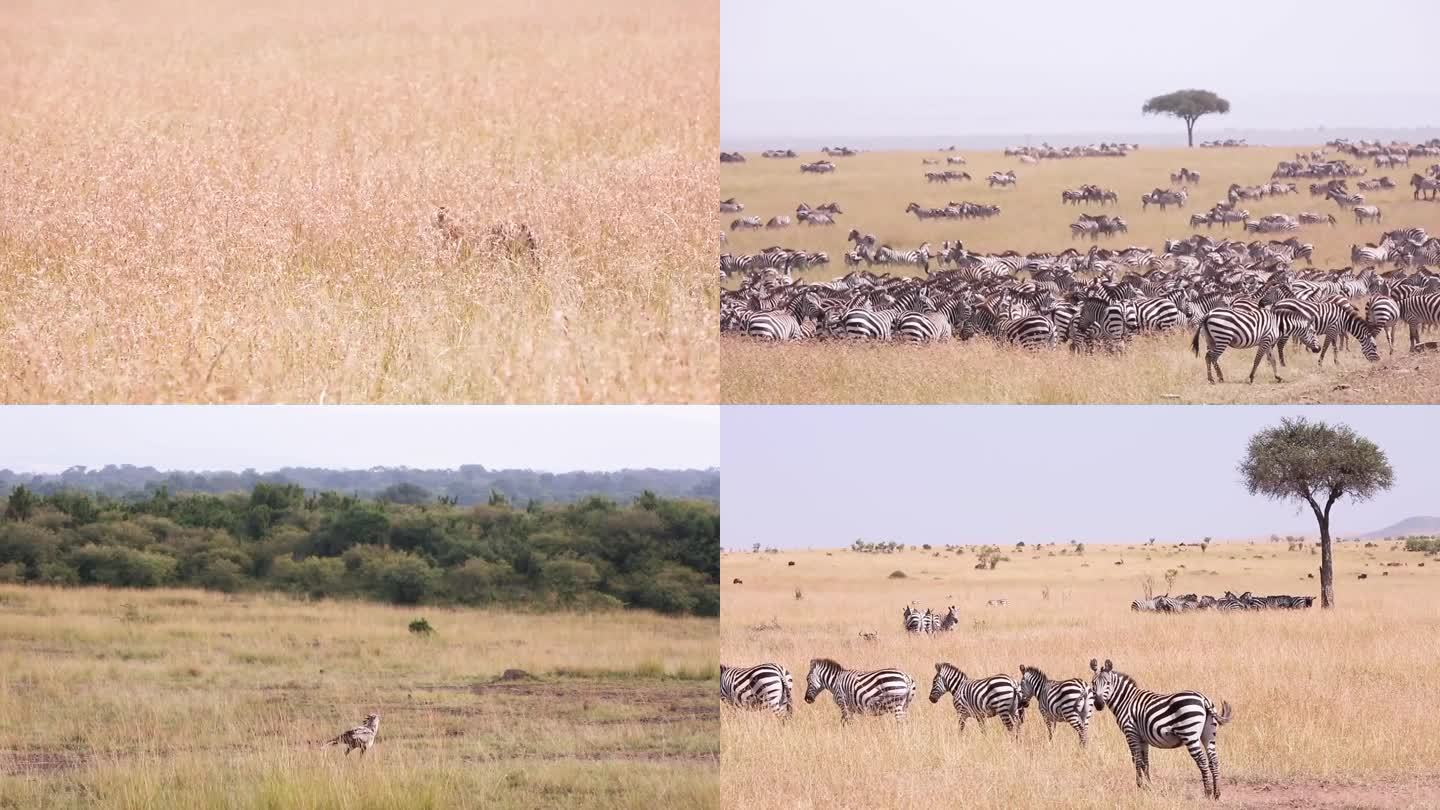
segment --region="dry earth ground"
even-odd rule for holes
[[[218,6],[159,0],[115,4],[84,0],[73,4],[12,4],[0,18],[0,84],[7,88],[0,123],[0,400],[11,402],[713,402],[716,394],[711,216],[716,181],[718,9],[712,2],[457,2],[256,2]],[[471,240],[497,222],[525,223],[539,240],[536,256],[482,248],[445,250],[431,221],[440,205],[452,208]]]
[[[1201,805],[1198,770],[1183,750],[1151,752],[1153,788],[1137,792],[1124,740],[1109,712],[1095,713],[1088,751],[1065,726],[1050,743],[1033,705],[1018,739],[1008,739],[996,719],[960,732],[948,696],[935,706],[926,701],[937,661],[950,661],[971,675],[1018,674],[1019,664],[1041,667],[1053,678],[1087,677],[1090,658],[1107,658],[1155,692],[1194,689],[1233,705],[1234,718],[1219,734],[1223,806],[1279,808],[1420,807],[1440,805],[1440,731],[1414,716],[1428,701],[1427,680],[1440,661],[1440,561],[1379,543],[1376,549],[1345,543],[1336,548],[1338,609],[1244,614],[1141,615],[1128,609],[1148,576],[1163,593],[1167,569],[1178,573],[1172,592],[1317,594],[1318,556],[1261,541],[1196,547],[1090,546],[1078,557],[1063,544],[1007,553],[996,570],[974,570],[976,555],[909,551],[890,555],[814,551],[723,555],[722,662],[733,666],[776,660],[789,668],[796,682],[796,715],[783,726],[773,716],[722,709],[725,806],[922,808],[947,805],[981,808],[1071,807],[1168,809]],[[860,718],[844,729],[828,693],[809,706],[801,701],[809,659],[822,655],[858,669],[898,666],[916,678],[918,694],[908,722],[900,728],[889,718]],[[931,638],[907,636],[901,629],[901,608],[912,600],[933,608],[959,607],[962,622],[955,632]],[[1002,597],[1009,606],[988,608],[986,600]]]
[[[727,232],[734,214],[717,214],[716,223],[731,239],[721,250],[748,254],[771,244],[829,252],[831,265],[802,274],[807,280],[826,280],[844,274],[845,234],[854,226],[894,245],[912,248],[927,240],[935,248],[945,239],[961,239],[969,249],[984,252],[1089,249],[1089,240],[1073,241],[1068,226],[1081,212],[1100,213],[1100,207],[1061,205],[1060,191],[1090,182],[1116,191],[1121,201],[1105,212],[1126,217],[1130,232],[1097,243],[1114,249],[1136,244],[1160,250],[1165,239],[1190,236],[1189,217],[1223,198],[1230,182],[1251,185],[1267,182],[1276,164],[1302,147],[1238,149],[1142,149],[1128,157],[1055,160],[1028,167],[998,152],[964,152],[967,166],[923,166],[921,157],[942,157],[940,152],[878,152],[833,159],[839,168],[831,175],[800,174],[798,163],[815,159],[819,153],[803,153],[800,160],[769,160],[749,153],[747,163],[721,166],[721,197],[735,197],[746,205],[745,215],[793,215],[796,204],[838,202],[844,211],[835,227]],[[1381,349],[1382,362],[1365,377],[1350,378],[1365,362],[1353,344],[1336,367],[1317,368],[1315,357],[1301,350],[1275,384],[1263,366],[1253,387],[1245,384],[1254,350],[1227,351],[1221,361],[1228,382],[1213,386],[1206,384],[1203,361],[1192,356],[1191,331],[1136,341],[1126,356],[1077,358],[1064,351],[1035,354],[976,341],[919,347],[838,342],[771,345],[725,335],[720,344],[722,401],[735,403],[888,402],[1142,403],[1151,402],[1242,403],[1280,401],[1431,402],[1436,377],[1433,365]],[[1307,193],[1308,180],[1296,180],[1300,193],[1244,204],[1254,217],[1277,212],[1336,213],[1338,225],[1303,226],[1297,236],[1315,245],[1314,267],[1332,269],[1348,265],[1350,245],[1376,241],[1382,231],[1410,225],[1440,233],[1440,203],[1413,200],[1406,180],[1435,160],[1416,159],[1409,170],[1370,170],[1364,180],[1387,174],[1402,188],[1365,195],[1385,212],[1383,224],[1358,226],[1350,212]],[[1169,187],[1169,174],[1184,166],[1202,174],[1187,208],[1141,211],[1140,195],[1156,187]],[[903,210],[912,201],[928,207],[961,200],[998,204],[1003,214],[988,221],[920,221]],[[968,170],[973,182],[928,184],[923,172],[948,169]],[[990,171],[1015,169],[1019,187],[989,189],[983,179]],[[1246,238],[1238,226],[1198,230],[1217,238]],[[1403,328],[1397,335],[1402,353],[1408,345]]]
[[[474,610],[405,609],[369,604],[300,602],[273,596],[227,596],[206,592],[71,590],[0,586],[0,807],[239,808],[593,807],[718,806],[718,752],[714,703],[716,621],[624,613],[599,616],[523,615]],[[374,711],[382,715],[378,741],[364,760],[320,744]],[[422,615],[437,629],[428,639],[411,635],[406,624]],[[534,678],[503,679],[512,667]]]

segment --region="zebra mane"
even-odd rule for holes
[[[812,669],[818,666],[825,666],[840,670],[846,670],[846,668],[833,659],[829,658],[817,658],[811,660],[811,667]]]
[[[1022,677],[1031,672],[1036,673],[1043,680],[1049,680],[1047,675],[1043,671],[1038,668],[1025,665],[1021,665]]]

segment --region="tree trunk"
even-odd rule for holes
[[[1322,608],[1330,609],[1334,607],[1333,572],[1331,542],[1329,530],[1329,518],[1328,512],[1319,516],[1319,526],[1321,549],[1320,583]]]
[[[1186,119],[1188,146],[1194,148],[1193,133],[1193,128],[1195,124],[1195,119]]]

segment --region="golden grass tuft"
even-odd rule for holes
[[[270,0],[219,9],[163,0],[118,6],[97,3],[12,9],[0,27],[7,114],[0,127],[0,398],[14,402],[573,402],[714,401],[712,226],[718,49],[713,4],[647,2],[624,4],[439,3],[287,4]],[[448,251],[432,221],[443,204],[474,234],[512,220],[533,229],[540,249],[534,261],[507,251]]]
[[[961,239],[970,250],[984,252],[1089,249],[1090,240],[1072,240],[1068,226],[1081,212],[1100,213],[1100,207],[1061,205],[1060,190],[1091,182],[1118,192],[1121,204],[1103,210],[1126,217],[1130,232],[1097,243],[1114,249],[1138,244],[1160,250],[1165,239],[1189,236],[1188,218],[1223,198],[1230,182],[1252,185],[1267,181],[1278,160],[1292,158],[1298,148],[1198,149],[1142,149],[1125,158],[1076,158],[1027,166],[998,152],[964,151],[968,166],[922,166],[921,158],[942,153],[879,152],[838,159],[834,175],[800,175],[797,160],[770,160],[747,154],[748,162],[721,167],[721,197],[735,197],[746,205],[743,215],[791,214],[798,203],[838,202],[844,211],[834,227],[806,227],[731,233],[723,249],[740,255],[774,244],[829,252],[832,264],[800,275],[807,280],[827,280],[845,273],[846,233],[854,226],[894,245],[913,248],[928,240],[935,249],[946,239]],[[1253,387],[1244,384],[1255,351],[1231,350],[1220,360],[1229,382],[1212,387],[1205,382],[1204,363],[1190,351],[1191,332],[1138,341],[1126,357],[1073,358],[1065,351],[1037,354],[980,341],[921,347],[897,345],[862,346],[837,342],[758,346],[746,339],[721,339],[721,401],[734,403],[955,402],[1075,403],[1334,401],[1433,401],[1421,375],[1404,376],[1416,363],[1408,356],[1389,357],[1382,338],[1380,367],[1395,376],[1376,387],[1377,397],[1334,387],[1365,364],[1353,340],[1339,367],[1317,368],[1315,356],[1301,350],[1277,387],[1264,364]],[[1315,245],[1315,267],[1334,269],[1348,265],[1350,246],[1376,240],[1382,231],[1410,225],[1440,233],[1440,204],[1412,200],[1406,180],[1431,162],[1418,158],[1408,170],[1371,170],[1365,179],[1388,174],[1402,188],[1365,194],[1385,212],[1382,225],[1355,225],[1353,214],[1307,192],[1309,180],[1295,179],[1301,193],[1243,204],[1253,216],[1306,210],[1336,214],[1339,225],[1302,226],[1296,236]],[[1170,187],[1169,174],[1185,165],[1203,176],[1186,208],[1142,212],[1138,196],[1156,187]],[[1003,214],[991,220],[921,221],[903,211],[909,202],[936,207],[953,200],[998,204]],[[945,185],[927,183],[922,173],[946,168],[967,170],[976,180]],[[983,179],[990,171],[1014,169],[1020,181],[1016,189],[988,188]],[[1199,231],[1218,239],[1273,238],[1217,226]],[[1401,353],[1409,347],[1404,327],[1396,330]],[[727,229],[734,214],[719,214],[718,226]]]
[[[1089,677],[1088,660],[1108,658],[1152,691],[1196,690],[1232,705],[1235,719],[1219,731],[1223,799],[1241,806],[1414,806],[1433,794],[1440,733],[1412,720],[1426,690],[1417,681],[1440,665],[1437,571],[1421,554],[1344,544],[1336,547],[1338,609],[1244,614],[1140,615],[1128,610],[1148,575],[1164,591],[1166,570],[1179,571],[1173,592],[1317,594],[1318,557],[1277,544],[1215,543],[1208,550],[1087,545],[1083,556],[1057,554],[1064,544],[1014,551],[993,571],[974,570],[975,555],[909,551],[892,555],[785,551],[798,565],[786,568],[774,555],[724,554],[723,582],[739,576],[744,585],[724,585],[720,661],[734,666],[775,660],[789,668],[796,682],[796,715],[783,727],[765,713],[722,712],[723,794],[734,807],[763,803],[794,807],[934,807],[937,797],[962,797],[966,807],[999,808],[1065,806],[1176,809],[1202,803],[1198,771],[1184,750],[1151,750],[1153,789],[1138,792],[1124,740],[1108,710],[1092,718],[1091,747],[1082,751],[1073,731],[1062,725],[1049,743],[1034,704],[1018,739],[1009,739],[993,718],[982,733],[972,721],[961,734],[948,697],[933,706],[927,700],[936,662],[949,661],[973,675],[1018,674],[1020,664],[1041,667],[1051,678]],[[809,659],[826,655],[852,668],[900,667],[916,678],[918,694],[905,727],[888,718],[861,718],[843,729],[828,693],[809,706],[801,701]],[[956,604],[962,621],[955,632],[930,638],[907,636],[901,629],[901,608],[913,599],[938,610]],[[910,575],[905,581],[886,578],[898,566]],[[986,607],[987,599],[1008,597],[1007,607]],[[801,586],[806,599],[796,603],[789,594]]]

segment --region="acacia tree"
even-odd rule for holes
[[[1142,114],[1164,114],[1183,120],[1186,125],[1189,146],[1194,147],[1193,131],[1195,123],[1200,117],[1209,114],[1228,114],[1231,105],[1227,100],[1208,90],[1186,89],[1151,98],[1143,105]]]
[[[1329,529],[1331,509],[1337,501],[1346,496],[1353,502],[1364,501],[1394,485],[1393,471],[1383,451],[1345,425],[1334,426],[1299,418],[1282,420],[1280,426],[1263,430],[1251,438],[1246,455],[1239,468],[1248,491],[1271,499],[1303,501],[1311,507],[1319,527],[1321,554],[1320,582],[1322,607],[1334,607],[1332,552]]]

